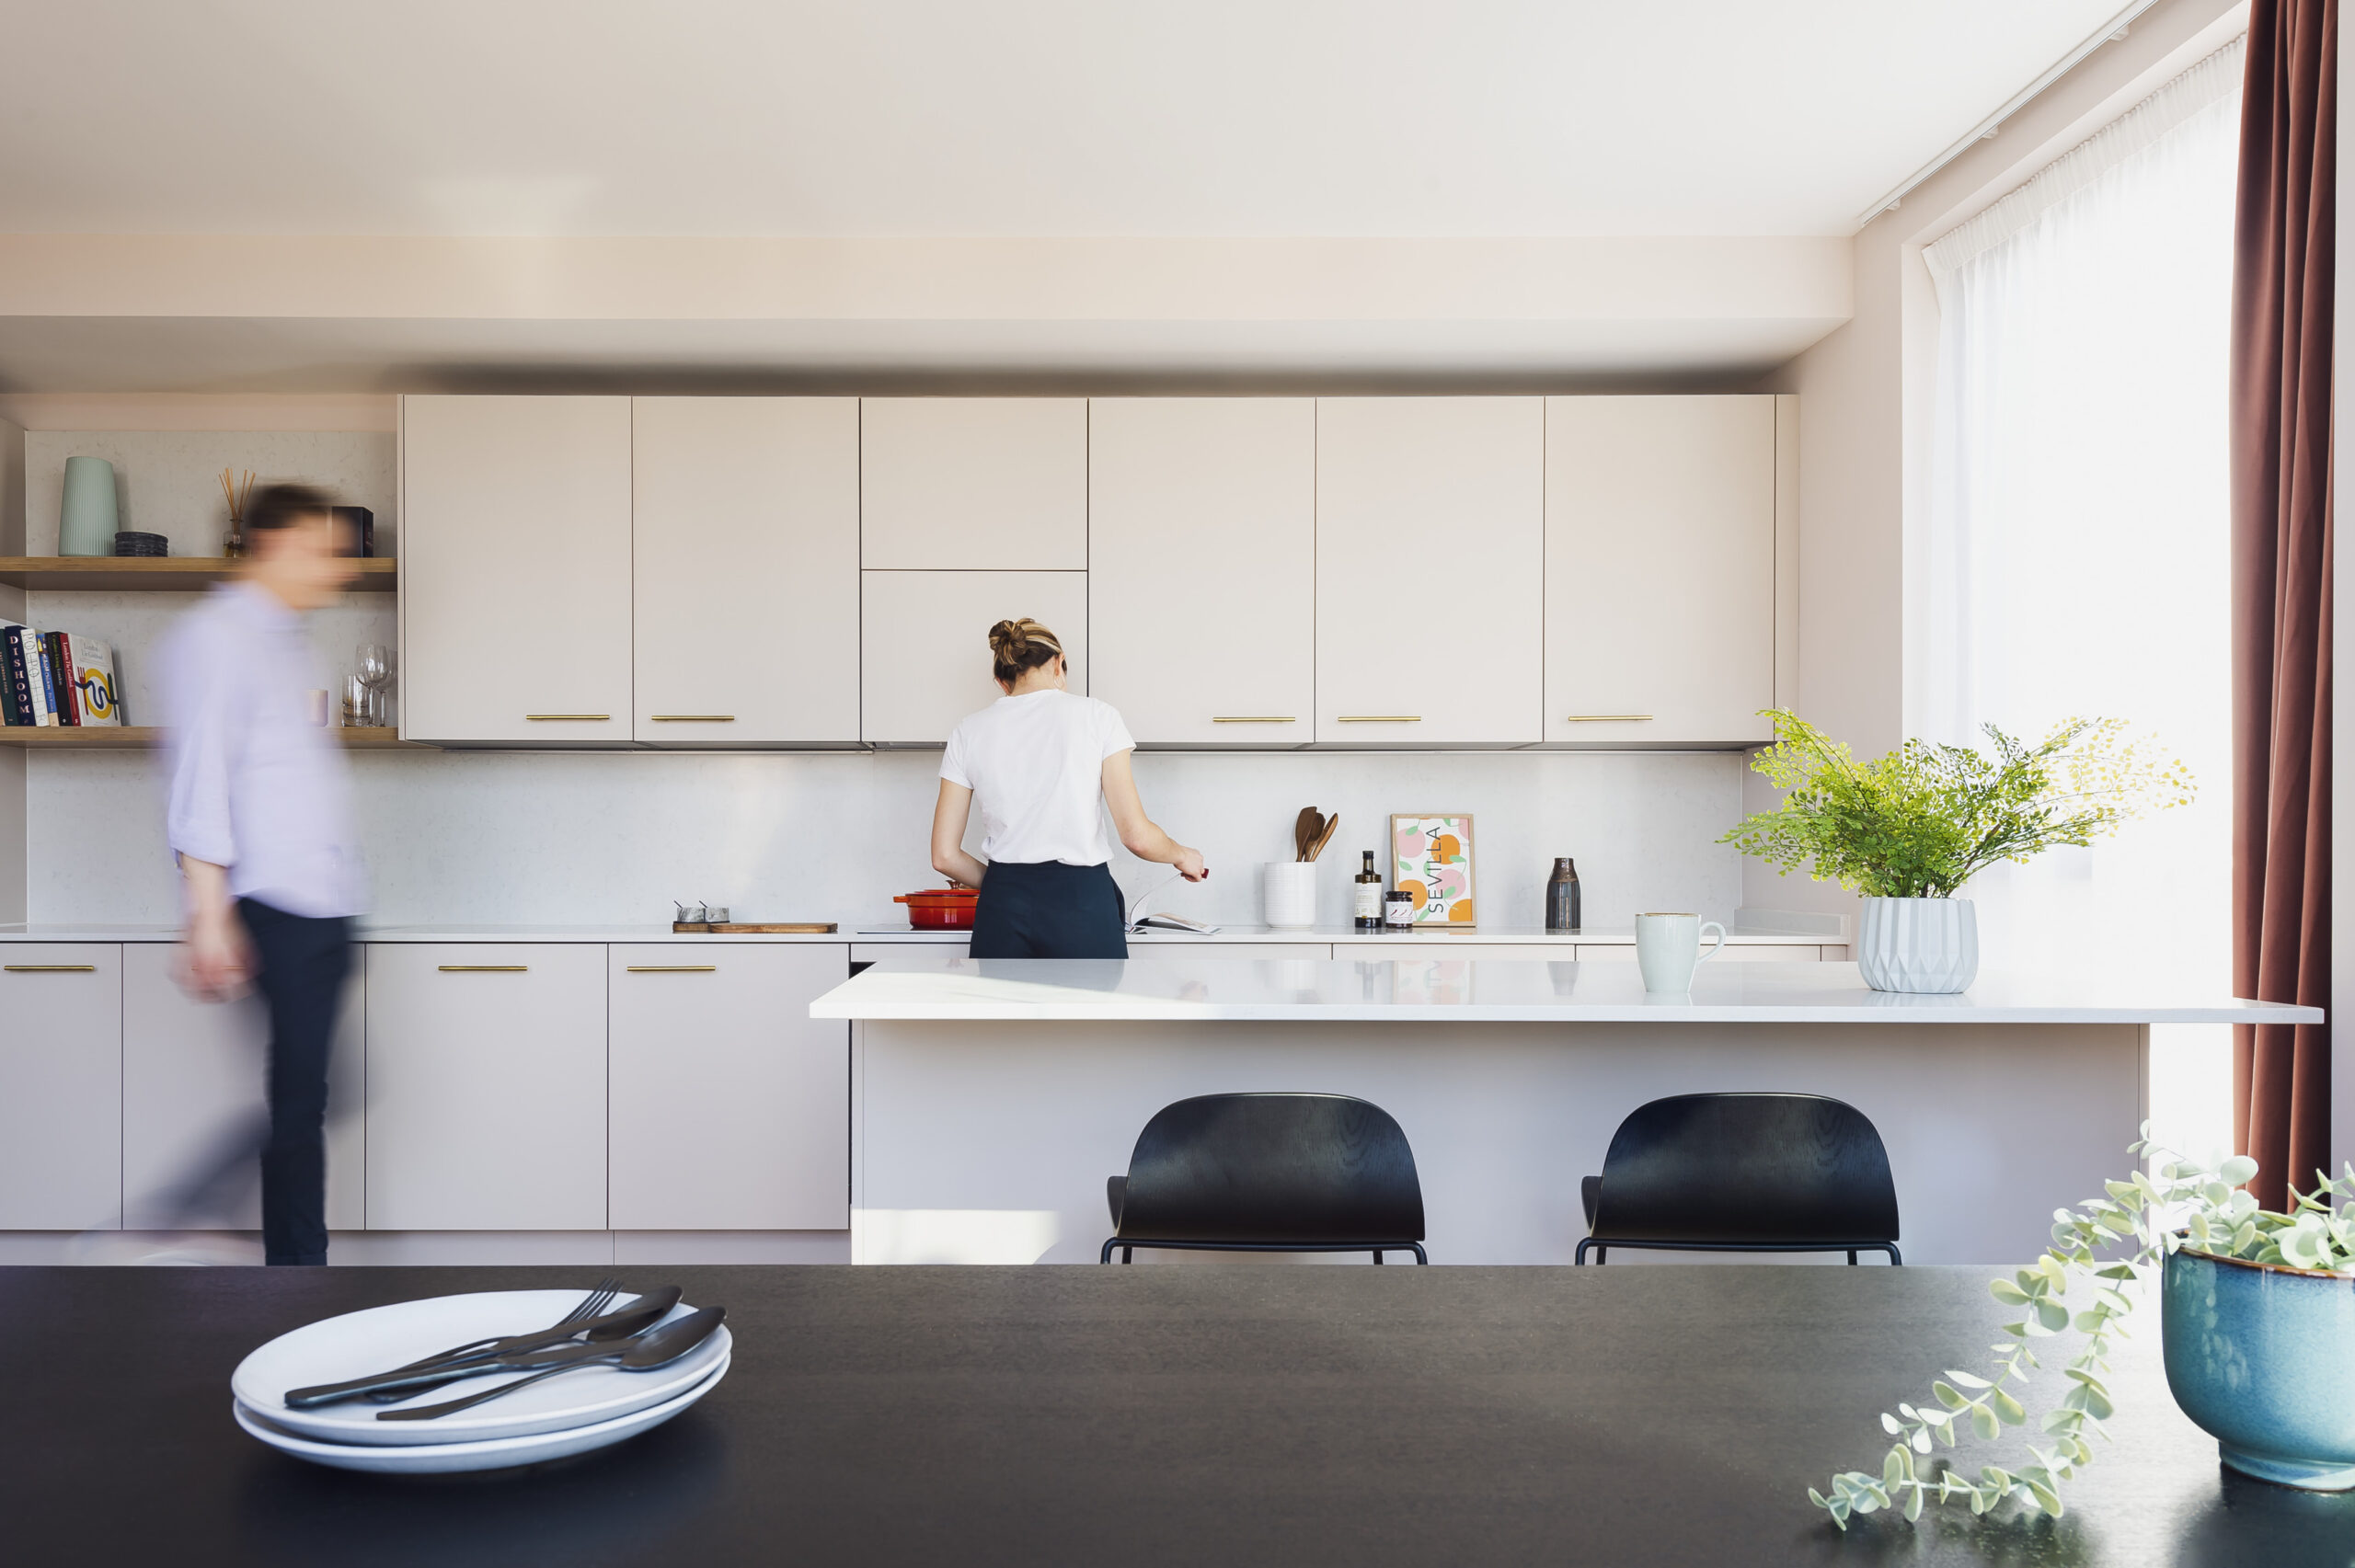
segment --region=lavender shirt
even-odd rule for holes
[[[174,625],[160,652],[167,725],[167,841],[174,853],[227,867],[230,892],[300,916],[327,917],[358,914],[365,903],[364,876],[352,830],[348,772],[340,746],[327,730],[310,722],[309,693],[323,685],[302,617],[259,586],[238,582],[218,588]]]

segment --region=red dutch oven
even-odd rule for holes
[[[911,926],[915,929],[969,930],[972,927],[979,891],[971,888],[951,887],[926,890],[895,897],[894,902],[907,906]]]

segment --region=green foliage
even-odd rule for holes
[[[1783,876],[1798,868],[1869,897],[1950,897],[1978,871],[2003,859],[2020,863],[2058,844],[2084,846],[2149,807],[2164,809],[2189,802],[2197,788],[2183,763],[2125,738],[2125,721],[2071,719],[2032,747],[1988,725],[1993,757],[1970,748],[1913,739],[1869,764],[1787,710],[1772,709],[1777,743],[1758,752],[1752,767],[1786,794],[1776,809],[1750,816],[1720,839],[1775,865]]]
[[[2150,1271],[2168,1253],[2186,1247],[2215,1255],[2342,1274],[2355,1273],[2355,1210],[2333,1201],[2355,1198],[2355,1163],[2336,1180],[2317,1170],[2315,1187],[2283,1213],[2265,1211],[2242,1186],[2257,1173],[2257,1162],[2236,1155],[2212,1170],[2152,1145],[2147,1123],[2130,1152],[2154,1160],[2156,1179],[2137,1167],[2127,1179],[2105,1183],[2105,1196],[2054,1213],[2053,1245],[2032,1266],[1990,1283],[1991,1295],[2020,1314],[1995,1346],[1992,1378],[1949,1368],[1929,1385],[1936,1406],[1901,1403],[1879,1423],[1895,1441],[1878,1475],[1858,1470],[1833,1476],[1830,1496],[1810,1488],[1809,1495],[1844,1531],[1851,1516],[1892,1508],[1915,1520],[1925,1503],[1967,1499],[1973,1514],[1983,1515],[2008,1500],[2057,1517],[2062,1511],[2059,1486],[2095,1457],[2088,1441],[2115,1413],[2110,1391],[2101,1378],[2111,1345]],[[1946,1462],[1916,1468],[1936,1445],[1958,1447],[1961,1426],[1980,1441],[1994,1440],[2005,1426],[2025,1426],[2029,1411],[2011,1390],[2041,1365],[2032,1345],[2074,1328],[2087,1337],[2062,1369],[2064,1391],[2037,1425],[2050,1445],[2028,1447],[2032,1462],[2012,1469],[1989,1464],[1967,1480]],[[2083,1304],[2074,1314],[2063,1299],[2074,1288]]]

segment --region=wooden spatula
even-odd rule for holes
[[[1322,829],[1323,818],[1315,807],[1303,807],[1296,819],[1294,831],[1296,861],[1307,861],[1310,857],[1310,844]]]

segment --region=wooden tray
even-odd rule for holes
[[[834,933],[838,929],[838,922],[728,922],[724,923],[684,922],[673,921],[672,929],[676,933],[737,934],[741,933],[810,934]]]

